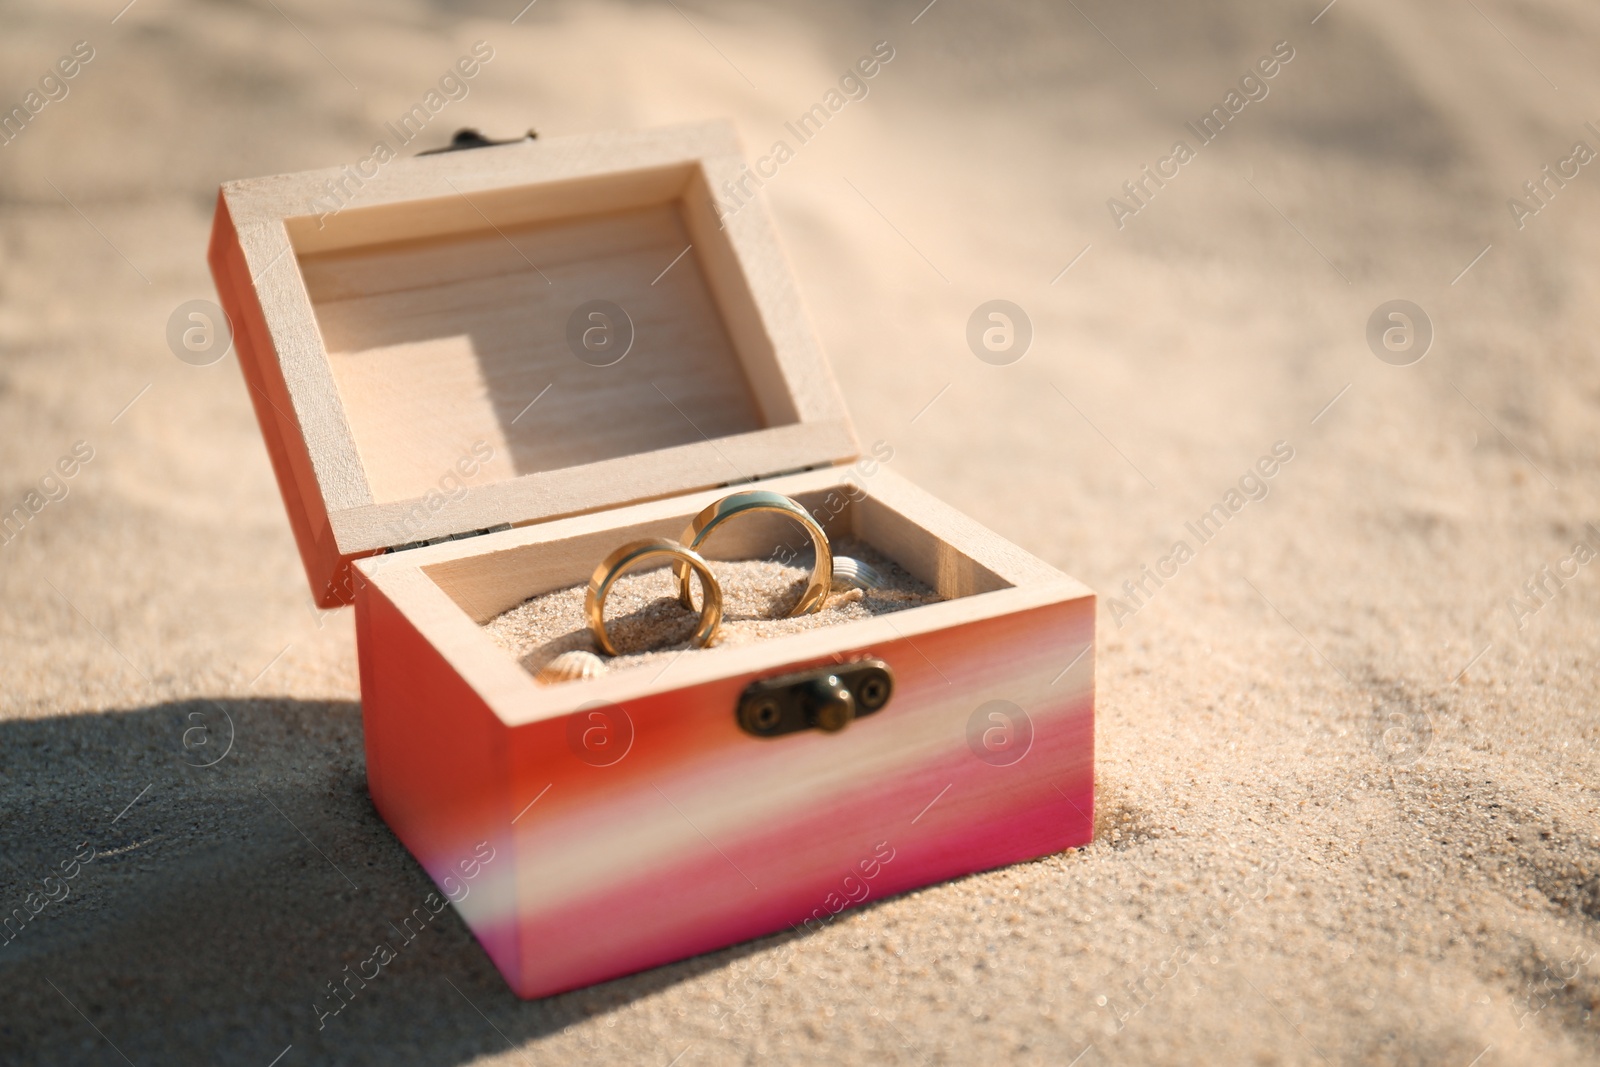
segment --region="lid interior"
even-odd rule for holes
[[[763,203],[756,199],[720,215],[712,189],[732,187],[746,172],[730,125],[711,123],[660,130],[542,140],[355,167],[227,183],[218,224],[224,293],[237,286],[249,343],[240,356],[269,363],[261,380],[267,422],[289,441],[278,467],[287,503],[309,517],[296,526],[315,586],[344,572],[349,559],[383,549],[612,507],[851,460],[858,454],[854,433]]]
[[[300,251],[297,258],[335,384],[374,504],[417,498],[460,475],[459,460],[476,467],[469,484],[479,485],[789,424],[798,416],[774,375],[752,377],[745,369],[768,359],[770,346],[738,342],[726,326],[724,304],[750,314],[749,289],[731,284],[715,292],[702,262],[703,250],[721,234],[697,228],[683,201],[696,170],[688,166],[655,175],[646,191],[627,175],[612,178],[610,191],[620,203],[652,190],[660,199],[576,216],[490,226],[486,216],[515,217],[540,195],[536,186],[459,200],[460,231],[337,249]],[[416,204],[397,204],[380,209],[391,217],[365,220],[383,232],[403,232]]]

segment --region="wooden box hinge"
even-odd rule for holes
[[[720,483],[712,488],[719,489],[735,486],[751,484],[771,478],[775,478],[798,474],[810,471],[829,468],[837,464],[827,462],[813,464],[759,474],[745,478],[734,479]]]
[[[512,524],[508,522],[499,524],[476,530],[445,535],[429,539],[421,540],[391,547],[387,551],[396,552],[439,544],[508,530],[512,528]]]

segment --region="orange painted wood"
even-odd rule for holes
[[[298,423],[263,316],[259,295],[251,280],[225,198],[219,194],[208,258],[221,302],[232,326],[234,346],[314,598],[319,607],[330,608],[353,602],[353,591],[347,561],[334,542],[322,496],[313,490],[316,482],[305,440]]]
[[[859,486],[826,469],[763,482],[810,507],[835,537],[858,537],[889,551],[950,600],[750,645],[698,651],[667,669],[639,668],[543,687],[488,638],[478,623],[529,594],[569,583],[606,546],[682,525],[717,492],[695,494],[362,560],[356,603],[372,796],[396,834],[446,890],[461,860],[486,845],[498,863],[458,907],[512,987],[524,997],[549,995],[792,926],[823,922],[851,903],[1088,843],[1093,814],[1094,594],[883,469]],[[834,734],[811,731],[776,739],[752,738],[735,724],[737,695],[752,681],[806,666],[871,657],[888,663],[897,681],[889,707]],[[717,558],[763,554],[758,538],[723,544]]]

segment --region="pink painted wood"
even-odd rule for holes
[[[1063,676],[1065,665],[1094,641],[1092,595],[846,653],[839,660],[879,656],[897,673],[897,691],[888,708],[834,735],[814,731],[761,740],[738,729],[732,707],[754,672],[517,726],[506,726],[380,590],[358,583],[357,612],[370,789],[382,817],[448,893],[460,862],[487,843],[495,856],[458,908],[513,989],[523,997],[543,997],[792,927],[824,922],[846,906],[1088,843],[1093,831],[1093,668]]]

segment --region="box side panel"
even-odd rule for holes
[[[255,286],[250,276],[227,203],[219,196],[208,257],[219,299],[233,329],[233,342],[316,604],[327,609],[351,602],[353,598],[348,563],[340,557],[299,423],[296,419]]]
[[[457,909],[508,982],[516,987],[521,981],[518,940],[493,922],[515,899],[515,866],[510,845],[510,817],[506,812],[505,727],[381,592],[358,578],[356,618],[369,794],[380,815]]]
[[[744,675],[619,705],[596,704],[564,719],[534,723],[512,730],[509,766],[517,824],[501,826],[516,849],[517,891],[475,929],[486,942],[520,941],[523,965],[515,990],[524,997],[541,996],[604,980],[796,925],[818,923],[853,903],[1085,844],[1091,839],[1093,809],[1094,599],[1084,596],[867,649],[841,659],[880,656],[896,674],[896,693],[886,708],[834,735],[812,731],[764,740],[743,733],[734,721],[735,700],[754,675]]]

